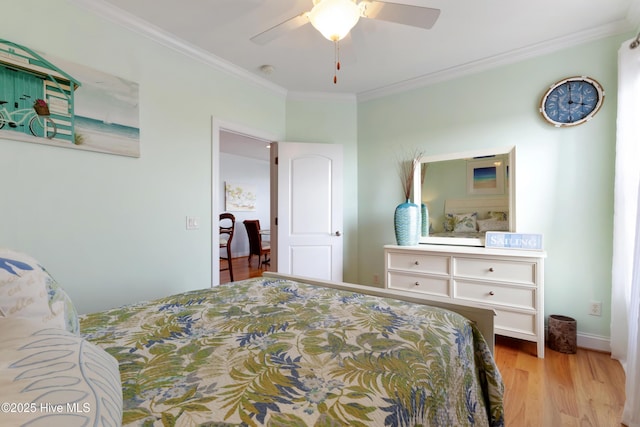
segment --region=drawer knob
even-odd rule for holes
[[[494,296],[495,295],[494,291],[490,291],[489,294],[490,296]]]
[[[494,272],[494,268],[492,267],[490,267],[489,270],[489,272]]]
[[[419,286],[420,284],[417,280],[415,283],[415,286]]]
[[[414,263],[415,265],[419,265],[420,264],[418,260],[417,259]]]

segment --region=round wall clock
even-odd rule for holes
[[[601,85],[596,80],[584,76],[565,78],[564,79],[552,85],[544,94],[541,101],[540,112],[545,120],[557,127],[575,126],[584,123],[592,118],[599,110],[603,103],[605,94]]]

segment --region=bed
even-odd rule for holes
[[[421,238],[421,243],[474,246],[485,246],[485,235],[487,231],[508,231],[512,229],[513,215],[509,214],[509,203],[507,197],[483,197],[476,198],[446,199],[444,203],[444,212],[440,216],[432,214],[432,224],[434,231],[427,236]]]
[[[459,307],[465,316],[442,307],[426,306],[409,294],[397,293],[392,300],[387,290],[340,283],[331,283],[266,273],[265,276],[80,316],[82,337],[109,352],[118,361],[122,384],[124,425],[291,426],[415,426],[504,426],[502,379],[492,356],[493,333],[483,320],[469,320],[477,315],[492,322],[492,310]]]

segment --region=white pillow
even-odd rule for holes
[[[508,221],[492,219],[487,219],[485,220],[477,220],[478,227],[480,232],[493,231],[509,231],[509,225]]]
[[[116,359],[102,349],[72,333],[59,328],[45,329],[38,321],[13,317],[0,319],[0,388],[3,402],[9,402],[9,411],[0,411],[0,425],[5,426],[27,425],[32,426],[120,426],[122,422],[123,403],[120,375]]]
[[[0,317],[13,317],[29,319],[33,319],[41,323],[43,327],[51,327],[64,328],[64,316],[63,312],[57,312],[50,307],[47,283],[49,276],[38,264],[34,259],[26,255],[7,249],[0,248]]]
[[[50,309],[54,315],[63,317],[65,329],[77,335],[80,335],[79,321],[77,311],[70,297],[60,285],[43,269],[47,275],[47,281],[46,279],[48,293],[49,305]]]

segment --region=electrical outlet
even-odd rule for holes
[[[602,302],[598,301],[591,301],[590,304],[589,314],[595,316],[601,316],[602,314]]]

